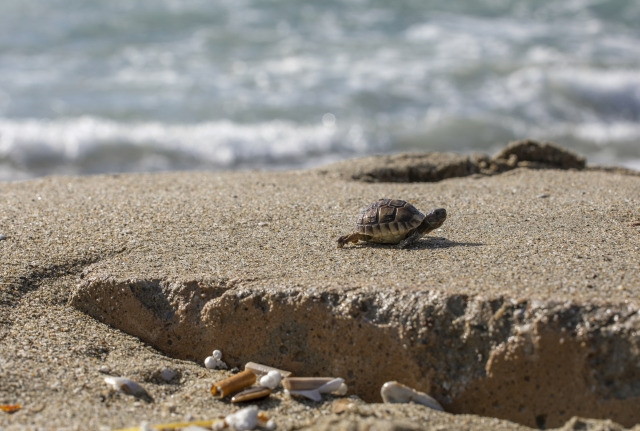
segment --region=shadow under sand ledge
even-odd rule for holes
[[[395,380],[406,382],[434,396],[449,412],[475,414],[505,419],[540,428],[561,426],[573,416],[612,418],[627,427],[640,422],[640,372],[637,361],[640,340],[630,334],[640,326],[640,314],[626,307],[608,305],[599,307],[567,302],[516,301],[504,298],[484,298],[387,288],[334,290],[312,293],[305,289],[280,287],[266,288],[240,282],[229,289],[220,281],[119,280],[99,275],[90,275],[77,289],[71,301],[74,306],[102,321],[138,337],[173,357],[198,361],[209,354],[211,346],[224,346],[225,358],[232,366],[240,366],[249,359],[292,371],[296,375],[335,375],[344,377],[351,391],[368,402],[380,402],[379,391],[384,381]]]

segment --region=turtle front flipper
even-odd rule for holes
[[[341,248],[346,244],[350,242],[356,243],[359,241],[369,241],[372,237],[371,235],[363,234],[356,232],[351,234],[340,237],[337,241],[338,243],[338,248]]]
[[[439,208],[432,211],[427,215],[419,226],[409,232],[404,240],[403,240],[398,244],[397,248],[405,248],[415,243],[419,239],[428,233],[440,227],[444,222],[447,216],[446,210],[442,208]]]
[[[418,228],[416,228],[409,232],[409,233],[406,238],[398,243],[397,248],[403,249],[409,247],[422,237],[424,236],[425,232],[425,230]]]

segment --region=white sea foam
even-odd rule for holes
[[[552,74],[550,85],[562,91],[575,102],[595,113],[601,118],[612,117],[619,117],[640,120],[640,73],[636,70],[606,70],[569,68],[564,70],[560,70]]]
[[[515,2],[476,0],[448,2],[378,2],[371,0],[268,2],[253,0],[99,2],[87,8],[82,0],[0,2],[0,179],[14,179],[54,173],[79,173],[171,169],[214,169],[299,167],[339,157],[405,150],[491,151],[511,139],[532,138],[554,140],[591,159],[623,163],[640,159],[640,29],[640,1],[603,2],[590,0]]]
[[[334,153],[350,154],[366,151],[368,144],[355,127],[343,134],[336,126],[335,116],[327,113],[317,125],[300,125],[284,121],[274,121],[255,124],[240,124],[227,121],[210,122],[191,125],[172,125],[156,122],[127,124],[93,117],[85,117],[52,121],[30,120],[19,121],[2,119],[0,123],[0,167],[5,167],[4,180],[21,170],[27,172],[32,170],[45,172],[90,173],[101,170],[94,165],[97,158],[108,164],[104,171],[159,170],[185,167],[216,168],[253,167],[287,165],[303,165],[314,157],[320,159]]]

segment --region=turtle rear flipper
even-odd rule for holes
[[[341,248],[346,244],[350,242],[356,243],[361,240],[362,241],[368,241],[371,239],[371,235],[362,234],[358,232],[353,233],[348,235],[342,236],[338,239],[338,248]]]

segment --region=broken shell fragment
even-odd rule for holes
[[[305,397],[314,401],[321,401],[322,397],[321,394],[326,394],[345,395],[347,391],[347,386],[342,378],[313,378],[296,377],[292,378],[287,378],[283,380],[283,385],[289,394],[293,396],[300,396]]]
[[[219,350],[214,350],[212,353],[212,355],[213,359],[218,360],[218,361],[222,359],[222,352]]]
[[[216,419],[214,420],[204,420],[184,422],[177,422],[151,425],[145,422],[141,423],[140,426],[115,430],[113,431],[142,431],[153,430],[155,431],[160,430],[164,431],[173,430],[193,430],[202,429],[206,430],[219,429],[223,429],[227,426],[223,419]]]
[[[261,386],[266,387],[272,390],[274,389],[281,383],[282,377],[279,371],[271,370],[265,375],[261,377],[259,382]]]
[[[223,398],[230,394],[238,392],[252,385],[256,380],[256,374],[249,370],[245,370],[228,378],[215,383],[212,385],[211,390],[212,395],[217,398]]]
[[[412,402],[426,406],[435,410],[444,411],[443,407],[432,397],[422,392],[415,390],[396,381],[391,381],[383,384],[381,391],[381,396],[384,403],[407,403]]]
[[[342,378],[336,378],[320,386],[317,390],[321,393],[337,393],[341,395],[346,394],[347,387]]]
[[[283,387],[288,390],[313,390],[318,388],[330,382],[335,379],[332,377],[288,377],[282,380]]]
[[[283,378],[289,377],[292,373],[288,371],[265,365],[257,363],[252,362],[248,362],[245,366],[245,370],[246,369],[253,371],[256,375],[260,376],[267,375],[271,371],[277,371],[281,376]]]
[[[262,399],[267,397],[272,393],[270,388],[261,386],[257,387],[250,388],[236,394],[231,398],[231,402],[234,403],[244,402],[257,400]]]
[[[19,403],[15,404],[0,404],[0,410],[7,413],[14,413],[18,411],[22,408],[22,405]]]
[[[150,395],[147,392],[143,387],[136,382],[127,378],[109,376],[104,378],[105,383],[111,387],[112,389],[125,394],[134,396],[140,398],[151,399]]]

